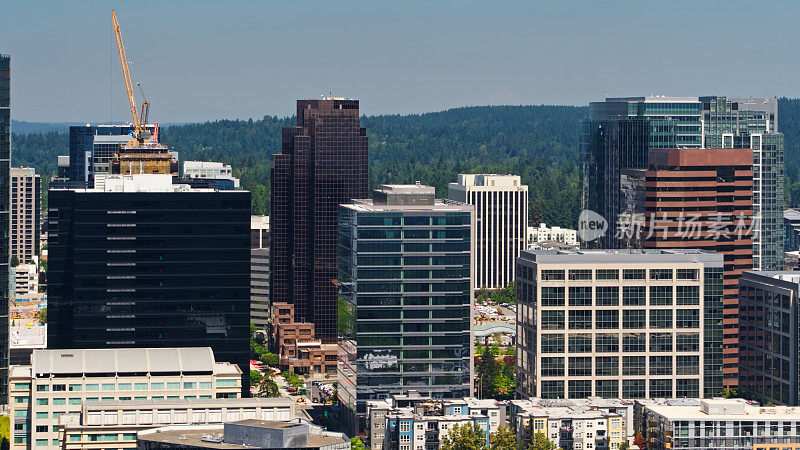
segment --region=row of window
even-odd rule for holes
[[[54,399],[40,398],[36,399],[36,405],[43,406],[51,404],[54,405],[81,405],[83,401],[88,402],[111,401],[119,400],[119,401],[142,400],[152,399],[153,400],[176,400],[182,398],[179,396],[140,396],[132,397],[122,396],[120,397],[98,397],[76,398],[52,398]],[[30,403],[30,398],[26,396],[16,396],[13,403],[22,404],[26,404]],[[183,396],[184,399],[211,399],[212,395],[192,395],[190,396]],[[22,414],[27,414],[26,410],[16,410]],[[38,417],[40,413],[37,413],[37,419]],[[55,412],[53,417],[56,418]]]
[[[181,382],[157,382],[149,383],[149,388],[147,382],[140,382],[136,383],[98,383],[76,384],[52,384],[52,392],[64,392],[97,391],[101,390],[106,391],[110,391],[117,390],[121,391],[132,390],[176,390],[181,389]],[[182,382],[183,389],[212,389],[212,382]],[[215,381],[217,387],[233,387],[237,386],[237,379],[219,379]],[[13,387],[17,390],[30,390],[30,383],[15,383]],[[47,392],[51,390],[51,385],[40,384],[36,386],[36,392]]]
[[[599,329],[620,329],[619,310],[571,310],[567,311],[559,310],[546,310],[541,312],[541,330],[560,330],[565,329],[566,322],[565,315],[568,311],[568,329],[590,329],[594,328]],[[673,328],[673,322],[676,329],[700,328],[700,311],[696,309],[654,309],[649,311],[649,328],[661,329]],[[646,329],[646,310],[623,310],[622,329]]]
[[[540,397],[546,399],[565,398],[565,383],[568,388],[566,397],[572,399],[583,399],[594,395],[604,398],[625,398],[629,399],[646,398],[646,388],[649,380],[639,379],[632,380],[622,380],[622,394],[620,395],[619,380],[595,380],[595,390],[593,395],[592,390],[592,380],[551,380],[542,381]],[[700,396],[698,379],[650,379],[649,384],[649,398],[695,398]],[[675,393],[673,393],[673,381],[675,386]]]
[[[568,279],[572,281],[590,281],[594,271],[596,280],[618,280],[620,277],[620,269],[597,269],[593,271],[592,269],[569,269],[566,273],[568,273]],[[673,276],[679,280],[699,280],[699,269],[649,269],[650,280],[672,280]],[[647,269],[622,269],[622,279],[627,280],[646,280]],[[565,274],[565,270],[542,270],[540,278],[543,281],[548,281],[565,280]]]
[[[550,307],[563,306],[568,302],[569,306],[601,306],[618,306],[620,302],[620,286],[599,286],[594,288],[581,286],[570,286],[567,290],[564,286],[552,287],[547,286],[541,288],[541,305]],[[699,286],[649,286],[649,304],[654,306],[689,305],[700,305],[700,290]],[[622,286],[622,304],[628,306],[643,306],[647,304],[648,293],[646,286]]]
[[[562,334],[541,334],[541,353],[565,353],[565,349],[570,353],[593,353],[592,334],[570,334],[566,336]],[[676,333],[673,344],[673,333],[649,333],[649,352],[698,352],[700,348],[700,338],[698,333]],[[616,353],[620,351],[620,338],[618,334],[596,334],[594,340],[594,353]],[[624,353],[647,352],[646,344],[647,338],[646,333],[628,333],[622,335],[622,346]]]
[[[588,376],[620,376],[620,360],[622,364],[621,375],[626,376],[659,375],[700,375],[699,355],[685,355],[677,356],[657,355],[649,357],[649,370],[647,365],[648,357],[642,356],[623,356],[621,360],[619,356],[608,356],[594,357],[594,367],[592,357],[541,357],[541,377]]]

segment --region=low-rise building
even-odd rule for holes
[[[535,249],[545,242],[553,242],[560,243],[573,248],[578,248],[579,244],[577,237],[577,231],[572,229],[564,228],[556,226],[548,227],[546,223],[540,223],[538,227],[530,226],[527,227],[527,241],[528,249]]]
[[[279,359],[279,369],[293,371],[300,374],[316,373],[335,374],[337,370],[338,344],[324,344],[319,340],[315,338],[314,324],[309,322],[295,322],[294,309],[292,304],[281,302],[273,302],[272,307],[273,340]]]
[[[138,432],[138,448],[143,450],[168,449],[231,449],[244,448],[271,449],[348,450],[352,447],[349,440],[343,433],[328,432],[303,420],[282,421],[248,419],[212,426],[169,426]]]
[[[199,426],[219,426],[227,422],[245,420],[268,421],[287,421],[295,418],[294,402],[289,398],[275,398],[184,399],[168,400],[112,401],[83,404],[78,413],[66,413],[59,416],[59,443],[65,449],[136,448],[136,434],[141,431],[166,426],[184,427]]]
[[[507,411],[509,426],[519,438],[527,442],[531,439],[534,433],[538,431],[546,434],[544,425],[541,421],[545,410],[554,412],[553,420],[556,420],[557,416],[562,416],[566,409],[582,413],[586,411],[596,411],[609,414],[610,418],[622,417],[620,437],[615,434],[618,428],[616,420],[612,425],[613,432],[608,435],[608,444],[617,443],[621,441],[632,442],[634,436],[633,401],[618,399],[605,399],[597,397],[590,397],[585,399],[576,399],[572,400],[531,398],[509,401]],[[600,448],[593,444],[592,448]],[[565,439],[562,445],[569,440]],[[602,441],[597,443],[607,443]]]
[[[231,166],[219,162],[197,161],[184,161],[183,170],[183,177],[186,178],[218,180],[229,180],[233,182],[233,187],[237,189],[240,187],[240,180],[232,176],[232,170]]]
[[[719,450],[739,450],[784,448],[800,444],[800,408],[783,406],[763,407],[754,402],[741,399],[675,399],[637,400],[635,406],[635,430],[645,438],[647,448],[681,448],[697,450],[711,448]]]
[[[16,298],[27,298],[38,294],[39,284],[39,273],[36,263],[30,264],[20,264],[10,269],[11,286],[11,297]],[[37,259],[34,256],[34,261]]]
[[[81,416],[82,406],[98,402],[162,401],[185,400],[208,400],[240,397],[242,372],[235,364],[215,361],[211,348],[128,348],[120,349],[33,350],[30,365],[12,366],[9,376],[9,405],[11,421],[11,449],[22,449],[32,447],[61,447],[59,431],[65,424],[60,419],[62,415]]]
[[[439,448],[448,434],[456,425],[475,424],[483,430],[488,443],[490,433],[494,433],[502,426],[506,425],[506,406],[504,402],[488,399],[481,400],[473,398],[451,399],[435,399],[421,395],[416,391],[409,391],[409,394],[395,395],[388,399],[371,401],[367,402],[367,445],[374,450],[427,450]]]

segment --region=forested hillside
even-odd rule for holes
[[[370,139],[370,187],[385,183],[410,183],[416,181],[435,186],[439,197],[447,196],[447,184],[456,180],[458,173],[482,172],[519,174],[530,187],[530,223],[543,222],[563,226],[575,226],[579,210],[579,159],[580,124],[587,114],[587,107],[557,106],[489,106],[459,108],[440,112],[417,115],[387,115],[362,117]],[[161,140],[180,153],[181,160],[201,160],[222,161],[233,166],[235,175],[242,179],[242,186],[253,192],[253,213],[268,215],[270,154],[280,152],[280,127],[293,125],[294,119],[267,116],[259,120],[230,120],[169,126],[163,130]],[[62,131],[12,133],[12,164],[33,166],[48,179],[55,169],[56,155],[68,153],[68,136]],[[787,205],[800,205],[800,100],[781,98],[779,102],[779,128],[785,135],[786,188]],[[29,123],[25,129],[35,129]]]

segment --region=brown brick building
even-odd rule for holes
[[[722,374],[724,387],[737,386],[738,354],[738,281],[743,271],[753,269],[753,236],[752,232],[753,200],[753,152],[749,149],[653,149],[649,150],[645,194],[645,248],[698,248],[724,254],[723,302],[721,311],[713,305],[705,305],[705,325],[707,337],[717,335],[722,323]]]
[[[279,356],[279,369],[293,371],[298,374],[321,373],[337,374],[338,344],[326,344],[315,338],[315,327],[313,323],[305,322],[295,322],[293,305],[283,302],[272,302],[272,312],[273,334],[272,338]]]

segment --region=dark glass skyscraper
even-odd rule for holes
[[[234,190],[192,189],[171,185],[171,175],[137,175],[119,180],[106,179],[105,189],[56,189],[49,192],[48,344],[49,348],[211,347],[219,360],[236,363],[245,373],[249,373],[250,244],[250,192]],[[145,177],[140,184],[136,177]]]
[[[0,306],[0,403],[8,403],[8,372],[9,350],[8,340],[9,332],[9,312],[8,308],[9,300],[9,277],[10,221],[9,216],[10,200],[10,56],[0,54],[0,302],[3,302]]]
[[[293,303],[297,320],[314,323],[317,338],[326,343],[336,343],[337,337],[337,216],[339,204],[349,203],[352,198],[367,198],[368,170],[368,141],[365,128],[360,126],[358,100],[329,98],[320,100],[297,100],[297,126],[284,128],[282,134],[282,153],[274,155],[271,182],[271,210],[270,301]]]

